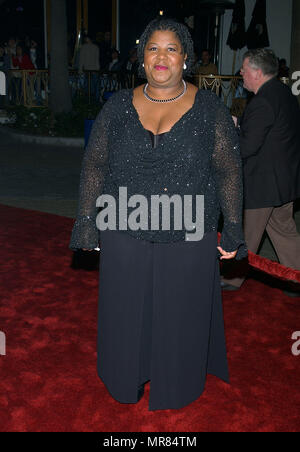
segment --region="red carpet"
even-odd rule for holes
[[[145,384],[145,397],[137,404],[121,404],[112,398],[96,373],[96,331],[98,272],[71,268],[72,252],[68,247],[73,220],[58,216],[0,205],[1,275],[0,331],[6,333],[6,356],[0,356],[0,431],[49,431],[148,432],[254,431],[300,431],[300,358],[291,354],[292,332],[300,330],[300,299],[289,299],[278,290],[249,278],[239,293],[224,293],[224,310],[227,344],[231,381],[230,386],[213,376],[208,376],[205,392],[198,400],[181,410],[148,411],[149,383]]]

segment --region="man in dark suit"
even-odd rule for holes
[[[254,49],[245,53],[241,72],[245,88],[255,94],[246,108],[239,125],[240,141],[244,172],[244,230],[246,243],[250,251],[257,253],[265,229],[273,244],[281,264],[300,271],[300,236],[297,231],[293,215],[293,201],[300,197],[300,109],[296,98],[292,93],[289,87],[285,85],[276,78],[278,73],[278,61],[274,53],[268,49]],[[242,266],[235,263],[233,276],[222,279],[222,286],[224,290],[237,290],[245,280],[244,270],[246,266]],[[300,296],[300,292],[286,291],[287,294]]]

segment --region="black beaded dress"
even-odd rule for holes
[[[247,253],[242,230],[242,208],[243,192],[241,162],[238,139],[229,111],[215,94],[198,89],[193,105],[168,132],[156,135],[142,126],[132,101],[133,89],[124,89],[111,96],[96,119],[83,160],[80,181],[78,210],[69,245],[71,249],[94,248],[100,244],[99,300],[98,311],[98,374],[112,396],[121,403],[137,403],[139,386],[150,381],[149,410],[181,408],[196,400],[204,390],[207,373],[213,374],[229,383],[221,294],[217,240],[218,219],[222,211],[224,222],[220,246],[228,252],[238,249],[237,260],[246,257]],[[140,193],[148,199],[153,195],[204,195],[204,237],[197,241],[185,240],[185,229],[179,230],[171,227],[167,230],[123,230],[119,227],[114,230],[99,231],[96,222],[99,206],[96,201],[100,194],[109,194],[117,200],[120,187],[127,187],[128,197]],[[117,213],[116,225],[120,225],[125,219]]]

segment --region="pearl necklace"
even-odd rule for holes
[[[151,101],[153,102],[157,102],[162,103],[171,102],[176,100],[183,96],[185,94],[187,87],[186,89],[186,84],[184,80],[182,78],[182,80],[184,87],[182,93],[181,93],[175,97],[168,99],[155,99],[149,96],[146,91],[148,86],[148,82],[144,87],[143,92],[146,98]]]

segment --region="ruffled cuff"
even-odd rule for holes
[[[96,225],[96,218],[89,216],[79,216],[76,220],[73,227],[70,240],[69,247],[70,249],[75,250],[84,248],[89,249],[96,249],[99,245],[99,231]]]
[[[232,252],[238,250],[235,259],[238,260],[242,260],[248,256],[248,250],[245,242],[243,233],[241,225],[233,224],[228,225],[224,226],[221,234],[220,247],[227,252]],[[220,252],[218,256],[221,256]]]

